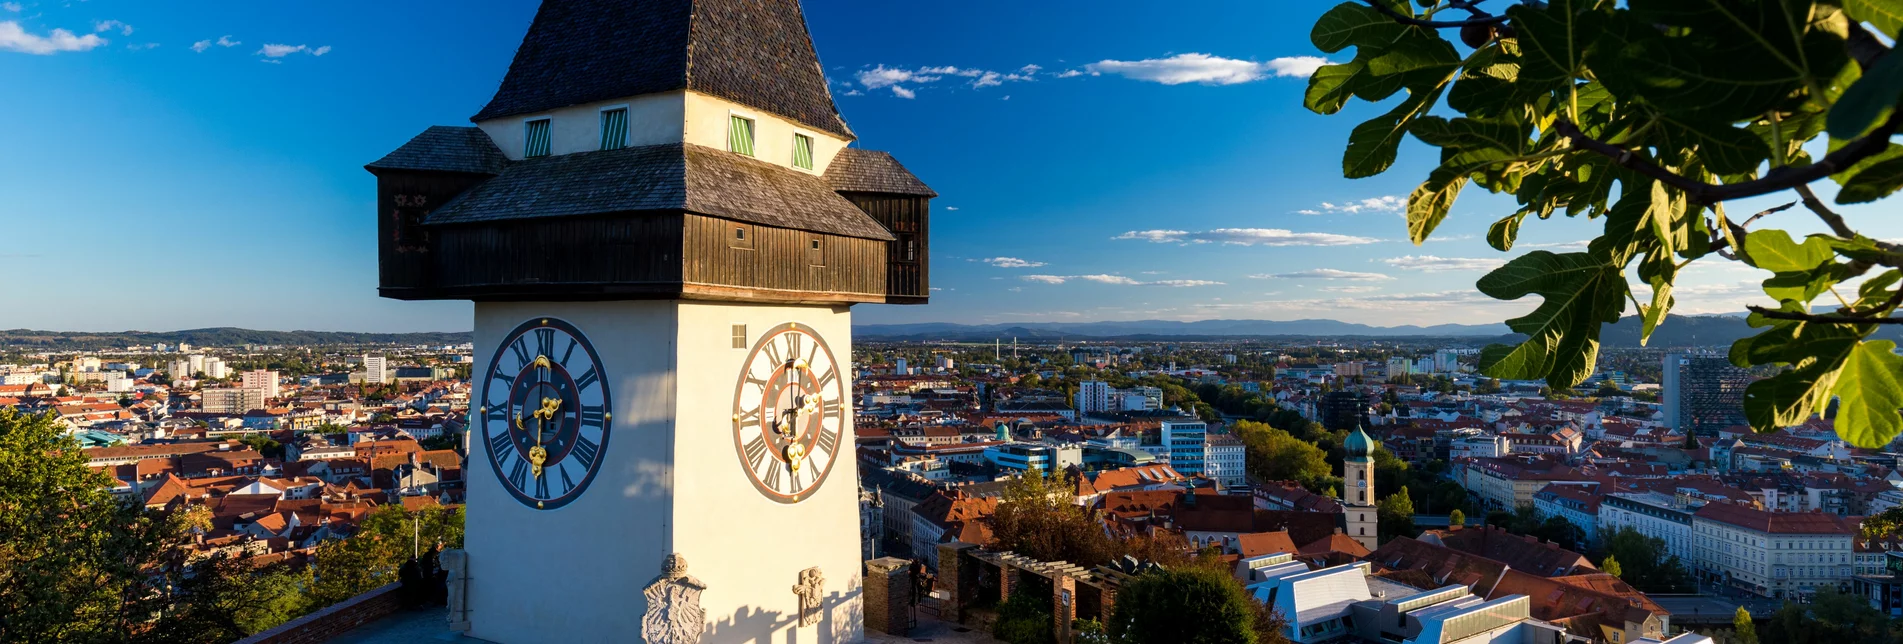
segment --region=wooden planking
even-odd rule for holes
[[[923,303],[929,294],[929,198],[917,196],[864,193],[841,193],[850,201],[885,226],[899,239],[890,244],[886,254],[887,294],[899,298],[892,303]]]
[[[886,242],[758,225],[692,214],[685,216],[683,281],[689,283],[801,292],[847,293],[872,295],[885,293],[886,277],[883,267]],[[750,248],[735,248],[734,228],[746,228]],[[817,238],[822,244],[817,266],[810,243]]]
[[[537,284],[611,283],[620,284],[677,284],[680,280],[680,215],[667,213],[655,213],[594,217],[533,219],[438,227],[435,231],[435,251],[432,258],[437,278],[432,286],[443,288]]]
[[[415,221],[470,187],[486,179],[485,175],[420,171],[384,171],[378,174],[377,224],[380,283],[387,287],[415,287],[427,285],[432,280],[430,256],[426,250],[432,243],[429,231],[414,228],[404,231],[403,238],[399,239],[400,219]]]

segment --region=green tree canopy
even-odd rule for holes
[[[1066,561],[1086,567],[1107,563],[1119,553],[1118,545],[1108,537],[1099,523],[1088,510],[1074,503],[1074,489],[1061,474],[1047,475],[1039,470],[1033,469],[1007,487],[992,518],[992,530],[995,549],[1013,551],[1041,561]]]
[[[1739,644],[1759,644],[1758,638],[1752,616],[1743,606],[1739,606],[1734,614],[1734,636]]]
[[[1640,591],[1650,593],[1667,593],[1692,592],[1696,588],[1688,572],[1678,558],[1667,553],[1665,543],[1661,538],[1647,536],[1629,527],[1624,527],[1606,538],[1604,546],[1608,560],[1616,558],[1625,573],[1616,575]]]
[[[1602,327],[1636,311],[1643,343],[1667,317],[1679,275],[1693,262],[1734,262],[1765,275],[1763,304],[1750,306],[1749,324],[1762,332],[1734,343],[1729,358],[1738,365],[1776,367],[1777,375],[1749,384],[1743,400],[1751,427],[1764,432],[1801,423],[1837,401],[1837,435],[1862,448],[1883,445],[1903,431],[1903,362],[1892,341],[1872,338],[1880,326],[1903,324],[1903,244],[1866,236],[1814,192],[1812,183],[1835,183],[1837,206],[1879,201],[1903,187],[1903,145],[1891,142],[1903,119],[1903,57],[1888,55],[1903,23],[1903,7],[1893,0],[1742,0],[1715,2],[1556,0],[1513,4],[1498,15],[1461,0],[1366,0],[1339,4],[1319,18],[1310,35],[1314,46],[1331,55],[1353,47],[1352,60],[1322,67],[1311,76],[1303,104],[1319,114],[1338,114],[1353,98],[1392,106],[1352,130],[1343,155],[1344,176],[1362,179],[1392,168],[1402,141],[1409,136],[1438,150],[1438,164],[1408,198],[1408,234],[1417,245],[1432,236],[1467,185],[1514,197],[1518,209],[1494,215],[1487,242],[1501,252],[1511,251],[1524,222],[1560,215],[1597,219],[1604,231],[1579,252],[1525,252],[1478,280],[1477,289],[1495,299],[1543,298],[1538,309],[1506,322],[1525,341],[1483,349],[1478,368],[1490,378],[1545,380],[1557,395],[1594,373]],[[1798,238],[1777,228],[1792,217],[1768,218],[1801,202],[1823,232]],[[1726,204],[1761,195],[1788,202],[1753,214],[1727,211]],[[1442,29],[1458,29],[1462,48],[1449,41]]]
[[[1413,525],[1414,507],[1410,494],[1405,487],[1398,492],[1378,502],[1377,523],[1379,538],[1382,542],[1401,535],[1411,537],[1419,533]]]
[[[1260,641],[1256,631],[1258,607],[1236,582],[1221,571],[1192,568],[1148,572],[1131,580],[1121,588],[1108,626],[1112,636],[1124,642],[1173,642],[1183,644],[1256,644]]]
[[[1298,438],[1285,431],[1255,421],[1236,421],[1230,430],[1244,443],[1247,453],[1247,467],[1252,475],[1262,481],[1292,480],[1316,490],[1332,474],[1326,452],[1312,443]]]

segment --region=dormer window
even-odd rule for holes
[[[524,157],[529,158],[544,157],[550,155],[550,119],[542,118],[525,122]]]
[[[812,170],[814,166],[813,161],[813,138],[802,134],[795,134],[794,139],[792,163],[794,167],[807,170]]]
[[[627,146],[628,125],[626,108],[616,108],[601,111],[601,150],[614,150],[621,149]]]
[[[731,152],[754,157],[754,146],[755,124],[753,120],[733,114],[730,118],[730,127],[729,148]]]

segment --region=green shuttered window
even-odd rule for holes
[[[623,148],[627,146],[627,110],[623,108],[604,111],[601,114],[601,150],[614,150]]]
[[[809,170],[813,169],[813,141],[811,137],[799,134],[794,134],[793,165],[798,168]]]
[[[546,119],[539,119],[525,123],[525,137],[524,158],[547,157],[550,153],[550,121]]]
[[[749,156],[754,156],[754,121],[740,116],[730,116],[730,151]]]

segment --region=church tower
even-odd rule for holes
[[[1345,516],[1346,533],[1371,551],[1378,548],[1378,525],[1372,456],[1379,444],[1365,432],[1364,419],[1344,441],[1344,483],[1341,493],[1341,502]]]
[[[451,622],[476,638],[496,642],[855,642],[862,638],[860,518],[851,393],[851,309],[856,304],[923,304],[928,299],[928,188],[888,154],[852,147],[856,137],[836,109],[797,0],[544,0],[495,95],[472,119],[473,127],[434,126],[367,168],[377,179],[380,294],[400,300],[473,300],[476,356],[472,379],[465,549],[454,557]]]

